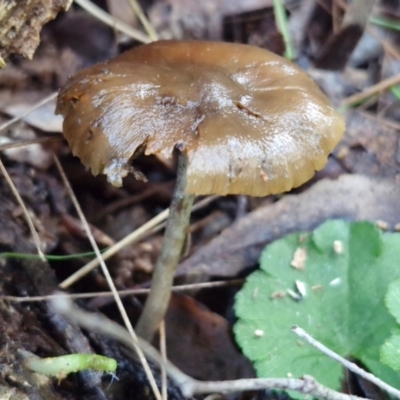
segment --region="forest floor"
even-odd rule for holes
[[[148,182],[137,181],[133,176],[126,177],[122,188],[111,187],[103,176],[93,177],[72,154],[62,135],[62,118],[54,114],[57,92],[72,74],[83,67],[108,59],[140,43],[128,35],[108,26],[74,3],[67,13],[61,13],[43,28],[39,46],[31,61],[14,55],[0,72],[0,141],[1,159],[27,211],[22,207],[3,171],[0,177],[0,263],[0,349],[0,399],[135,399],[152,397],[144,372],[139,362],[112,340],[99,333],[83,330],[56,313],[45,299],[21,302],[17,297],[48,296],[63,287],[68,293],[78,295],[77,304],[87,310],[101,312],[116,321],[122,322],[104,276],[99,267],[72,283],[64,281],[96,256],[92,254],[78,257],[65,257],[93,251],[53,156],[57,156],[101,250],[106,249],[141,227],[169,206],[175,181],[175,164],[157,158],[140,156],[134,165],[147,176]],[[176,284],[193,284],[191,288],[174,292],[165,321],[165,340],[168,359],[188,375],[200,380],[231,380],[254,377],[253,367],[237,346],[232,334],[234,297],[248,274],[258,267],[258,260],[265,245],[289,233],[311,230],[329,219],[369,220],[390,231],[399,230],[400,219],[397,188],[400,183],[400,97],[398,88],[400,67],[400,1],[375,1],[371,12],[367,1],[358,3],[358,10],[346,6],[346,1],[317,0],[285,1],[296,62],[311,75],[346,120],[346,133],[324,168],[308,183],[286,194],[261,198],[242,196],[200,198],[191,218],[191,240],[177,273]],[[272,0],[201,0],[142,0],[141,4],[158,36],[165,39],[202,39],[252,44],[284,56],[286,45],[277,27]],[[133,325],[141,312],[144,296],[134,291],[148,289],[163,237],[161,220],[106,261],[117,290],[134,290],[121,298]],[[89,371],[73,374],[63,380],[41,380],[25,370],[23,360],[30,352],[42,357],[94,352],[116,358],[119,364],[117,381]],[[139,31],[144,31],[128,0],[101,0],[96,3],[113,16]],[[45,262],[39,258],[26,213],[37,233],[41,249],[48,258]],[[46,97],[51,100],[10,125],[9,120],[27,112]],[[171,383],[169,398],[184,398],[178,388]],[[260,399],[268,395],[242,392],[237,396]],[[398,25],[393,30],[381,24],[389,19]],[[385,197],[376,189],[382,182],[387,189]],[[161,379],[157,368],[152,366],[157,382]],[[20,254],[34,255],[25,259]],[[23,144],[32,140],[40,143]]]

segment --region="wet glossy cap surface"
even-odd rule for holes
[[[71,78],[59,95],[57,112],[64,116],[64,134],[74,153],[94,174],[105,173],[112,184],[120,187],[123,177],[129,173],[131,160],[140,152],[170,157],[175,147],[187,154],[189,160],[187,192],[195,194],[242,194],[261,196],[287,191],[304,183],[326,164],[328,156],[340,139],[345,129],[343,120],[313,81],[295,65],[276,55],[260,48],[237,44],[188,41],[161,41],[135,48],[109,61],[83,70]]]

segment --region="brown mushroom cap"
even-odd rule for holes
[[[242,194],[261,196],[287,191],[304,183],[326,164],[328,155],[339,141],[345,128],[343,119],[335,111],[314,82],[295,65],[276,55],[260,48],[236,44],[189,41],[160,41],[133,49],[107,62],[82,70],[72,78],[59,95],[57,112],[64,115],[64,134],[73,151],[94,174],[105,173],[112,185],[119,186],[130,169],[130,161],[140,152],[170,157],[175,147],[188,155],[188,194]]]

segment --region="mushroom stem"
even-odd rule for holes
[[[178,166],[176,183],[170,207],[170,211],[167,223],[160,255],[153,273],[151,288],[143,310],[135,329],[137,334],[141,337],[150,342],[152,339],[165,315],[169,303],[174,274],[179,263],[188,230],[190,215],[195,196],[191,194],[186,194],[187,175],[186,173],[188,161],[185,154],[179,152],[178,161]]]

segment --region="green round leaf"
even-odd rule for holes
[[[381,349],[381,361],[397,371],[400,371],[400,335],[398,334],[389,338],[383,345]]]
[[[395,317],[397,322],[400,324],[400,280],[396,280],[389,285],[389,288],[386,297],[386,304],[388,308],[390,313]]]
[[[379,359],[379,349],[397,323],[385,307],[384,299],[389,283],[400,277],[398,262],[400,258],[400,234],[383,234],[370,222],[351,223],[337,220],[327,222],[310,234],[296,234],[290,235],[267,246],[261,257],[260,270],[250,275],[242,290],[237,294],[235,306],[238,321],[234,328],[237,341],[245,353],[253,362],[259,377],[275,377],[311,375],[328,387],[339,390],[343,374],[341,366],[294,335],[290,329],[294,324],[302,327],[316,339],[342,356],[360,360],[375,374],[400,389],[400,381],[395,371],[381,363]]]

